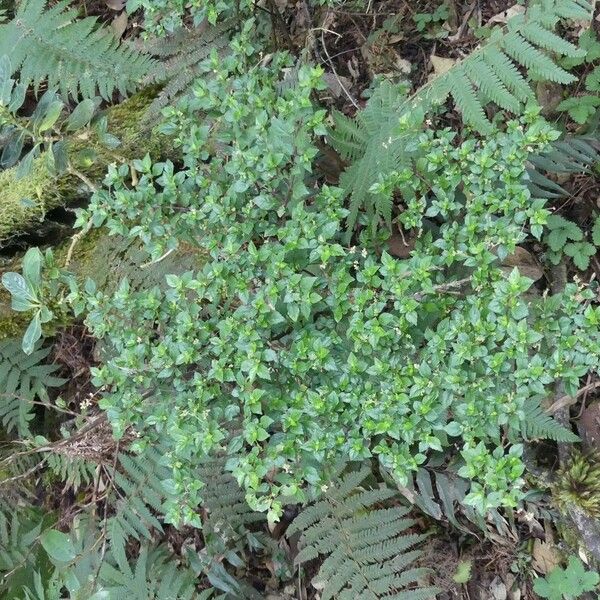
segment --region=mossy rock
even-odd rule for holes
[[[95,131],[86,137],[75,135],[67,140],[67,148],[70,158],[85,177],[98,185],[105,176],[108,165],[115,162],[143,157],[147,152],[155,160],[166,156],[171,145],[166,137],[152,132],[144,120],[144,114],[157,92],[156,88],[150,88],[135,95],[120,104],[106,109],[108,131],[118,136],[122,144],[112,151],[101,144]],[[30,174],[20,179],[16,177],[16,167],[0,172],[0,245],[16,235],[32,230],[42,222],[49,211],[61,206],[65,206],[90,195],[90,190],[80,178],[68,172],[55,177],[49,170],[46,158],[43,154],[34,161]],[[88,155],[87,161],[82,159],[82,150]]]
[[[199,249],[189,245],[184,245],[157,263],[148,263],[149,258],[138,243],[118,236],[110,236],[105,229],[96,229],[89,232],[76,244],[69,267],[82,285],[88,277],[95,281],[98,289],[108,293],[114,292],[123,279],[127,278],[132,290],[136,290],[165,285],[165,274],[170,273],[179,273],[200,268],[203,263],[202,253]],[[10,310],[10,296],[0,285],[0,339],[11,337],[21,337],[31,317],[30,313],[21,313]],[[53,250],[58,265],[64,264],[71,242],[70,238]],[[0,277],[4,272],[21,270],[21,257],[17,257],[7,265],[0,267]],[[44,325],[44,335],[51,335],[53,328],[64,326],[65,322]]]

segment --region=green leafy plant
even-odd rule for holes
[[[564,100],[557,106],[557,110],[567,112],[574,121],[579,124],[584,124],[588,122],[592,116],[596,113],[598,106],[600,106],[600,97],[591,95],[584,95]],[[598,89],[600,90],[600,85]]]
[[[206,75],[201,66],[202,61],[208,57],[212,52],[226,52],[229,44],[229,38],[226,34],[232,27],[232,22],[224,22],[212,27],[205,23],[194,29],[178,29],[169,36],[152,38],[145,43],[147,51],[160,59],[145,78],[147,82],[159,83],[163,86],[159,94],[148,109],[147,118],[155,117],[166,106],[173,103],[185,93],[189,91],[195,79],[202,74]]]
[[[425,33],[425,39],[436,39],[445,37],[449,34],[440,26],[446,21],[450,15],[449,5],[444,2],[434,10],[432,12],[420,13],[414,13],[412,17],[418,32]]]
[[[485,44],[410,97],[405,95],[405,88],[386,84],[380,91],[376,91],[364,110],[357,114],[355,122],[337,113],[333,115],[335,125],[331,136],[332,144],[350,164],[340,179],[340,184],[351,197],[349,229],[356,224],[358,211],[363,209],[370,217],[371,226],[377,227],[383,219],[390,228],[390,194],[372,193],[374,187],[394,169],[401,174],[397,184],[402,190],[403,177],[410,177],[410,162],[420,156],[416,140],[424,120],[424,112],[434,113],[435,106],[442,104],[449,96],[453,99],[465,122],[484,134],[493,129],[484,109],[491,103],[505,111],[521,114],[534,97],[528,79],[542,79],[565,84],[577,79],[553,60],[548,51],[570,57],[585,57],[587,51],[563,39],[553,32],[561,19],[591,19],[591,5],[585,1],[546,0],[531,5],[525,15],[517,15],[509,20],[506,32],[500,27],[496,27]]]
[[[565,569],[557,568],[551,571],[547,577],[536,579],[534,583],[534,590],[540,597],[552,600],[574,600],[578,598],[585,592],[596,590],[600,577],[595,571],[587,571],[579,557],[571,556]]]
[[[5,56],[0,59],[0,86],[3,91],[0,100],[0,134],[2,141],[2,153],[0,159],[0,167],[7,169],[18,163],[17,177],[24,177],[31,172],[35,158],[43,154],[50,172],[58,174],[66,171],[70,164],[64,137],[76,131],[81,134],[81,129],[89,125],[99,104],[100,98],[88,98],[77,104],[71,113],[67,115],[66,106],[54,90],[47,90],[40,98],[32,114],[26,118],[17,114],[26,99],[27,86],[10,78],[12,70],[9,58]],[[24,148],[29,148],[22,160]]]
[[[42,325],[58,318],[60,308],[56,301],[56,296],[63,282],[69,278],[57,269],[52,252],[48,250],[44,255],[38,248],[30,248],[26,253],[22,261],[23,275],[15,272],[7,272],[2,275],[2,284],[11,295],[11,308],[18,312],[32,312],[33,316],[23,336],[22,343],[23,353],[30,354],[34,351],[35,345],[42,336]],[[42,267],[46,272],[42,279]]]
[[[345,212],[338,191],[326,187],[310,196],[298,161],[314,155],[309,138],[320,117],[302,97],[315,82],[306,70],[296,87],[274,101],[275,80],[267,93],[266,73],[236,74],[239,79],[201,82],[195,95],[200,104],[183,104],[167,126],[185,134],[196,106],[220,125],[201,150],[185,148],[188,171],[175,172],[172,164],[144,165],[136,191],[128,191],[117,169],[108,177],[111,188],[98,194],[81,220],[94,219],[116,233],[143,240],[151,257],[158,261],[183,239],[195,241],[208,258],[197,271],[166,275],[167,288],[132,291],[125,280],[111,297],[90,288],[77,292],[91,330],[113,347],[110,358],[94,372],[96,383],[110,389],[101,402],[118,434],[132,425],[149,439],[178,440],[173,463],[172,492],[180,500],[168,511],[168,519],[197,520],[191,507],[202,500],[202,485],[191,465],[222,449],[230,455],[227,467],[245,489],[249,505],[275,519],[281,514],[283,497],[301,500],[321,487],[327,463],[343,454],[357,460],[375,456],[401,485],[433,452],[460,443],[465,467],[472,476],[470,499],[479,510],[516,505],[520,500],[519,485],[507,483],[523,471],[517,445],[512,451],[497,442],[507,434],[516,445],[522,438],[526,407],[560,376],[569,389],[577,389],[579,378],[598,363],[597,310],[581,307],[579,297],[591,293],[569,286],[563,295],[524,300],[531,283],[516,270],[506,276],[498,261],[526,237],[525,229],[540,237],[548,214],[543,201],[532,199],[524,177],[528,154],[544,147],[557,136],[532,110],[524,123],[513,123],[484,141],[472,137],[455,146],[450,132],[424,134],[418,143],[425,158],[418,163],[418,177],[406,177],[405,193],[414,194],[401,216],[405,225],[429,231],[406,262],[372,252],[365,238],[363,249],[345,248],[340,243]],[[238,130],[245,115],[257,123],[250,104],[257,101],[245,79],[261,76],[261,127]],[[586,350],[558,364],[557,343],[566,350],[570,337],[587,340]],[[157,388],[181,400],[165,408],[144,391]],[[296,133],[284,128],[278,116],[284,110],[295,115]],[[198,185],[211,191],[198,206],[191,191]],[[292,145],[278,147],[283,155],[272,159],[274,135]],[[239,419],[241,431],[232,437],[224,425]],[[515,357],[512,369],[503,370],[507,351]],[[493,341],[485,331],[489,321],[495,323]],[[220,151],[209,155],[217,140]],[[157,337],[153,323],[162,324]]]
[[[586,270],[589,266],[590,258],[596,254],[596,241],[600,241],[598,220],[597,218],[592,233],[592,239],[594,243],[591,243],[584,238],[584,233],[577,224],[558,215],[551,215],[548,219],[548,223],[549,233],[546,235],[545,240],[549,247],[548,258],[554,264],[558,264],[564,254],[570,257],[577,268],[581,270]]]

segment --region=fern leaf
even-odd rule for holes
[[[521,426],[521,433],[523,438],[531,440],[540,439],[549,439],[558,442],[572,443],[581,440],[578,436],[560,424],[550,416],[545,413],[537,400],[531,400],[526,405],[524,410],[525,416]]]
[[[511,60],[507,55],[495,46],[488,46],[482,52],[482,56],[483,60],[494,72],[506,87],[509,90],[522,102],[526,102],[533,97],[533,92],[525,79]]]
[[[76,11],[68,9],[69,0],[63,0],[46,10],[46,0],[25,0],[19,3],[14,19],[9,22],[0,25],[0,54],[9,56],[14,70],[20,70],[21,83],[32,83],[37,90],[43,81],[47,81],[50,88],[58,88],[64,96],[92,98],[97,93],[109,101],[115,89],[124,95],[132,91],[148,72],[154,63],[148,56],[124,44],[120,44],[109,29],[98,26],[95,18],[77,19]]]
[[[517,32],[511,32],[504,37],[503,44],[504,50],[519,64],[523,65],[537,74],[546,80],[558,83],[567,84],[577,80],[577,78],[559,66],[550,58],[526,40]]]
[[[438,592],[433,588],[415,588],[416,584],[429,572],[425,569],[405,569],[419,557],[419,552],[411,549],[422,541],[426,536],[405,533],[415,522],[406,517],[408,510],[400,507],[374,508],[395,494],[391,490],[384,488],[365,488],[365,480],[371,474],[367,466],[334,480],[322,500],[304,510],[288,528],[288,534],[300,533],[296,563],[302,563],[324,554],[328,555],[313,581],[314,585],[322,590],[321,600],[360,598],[374,600],[381,598],[392,598],[404,592],[411,594],[411,598],[427,597],[419,595],[425,590],[431,595]]]
[[[165,84],[160,93],[147,110],[147,118],[158,115],[161,109],[174,101],[189,90],[190,86],[196,78],[202,74],[201,63],[214,51],[223,52],[230,42],[227,33],[233,26],[233,22],[225,21],[215,26],[209,26],[207,21],[197,28],[189,30],[181,29],[166,37],[150,40],[146,47],[147,51],[163,59],[154,63],[146,78],[146,82],[155,82]]]
[[[8,432],[15,431],[22,437],[26,436],[30,433],[29,422],[34,418],[33,403],[37,398],[48,402],[47,387],[59,387],[67,381],[52,375],[59,367],[55,365],[44,365],[39,363],[50,353],[50,348],[39,348],[30,355],[26,355],[21,348],[21,343],[17,340],[5,340],[0,342],[0,420]]]
[[[450,91],[458,107],[462,114],[463,120],[484,133],[491,132],[492,127],[484,112],[483,107],[471,83],[461,68],[451,69],[446,75],[450,83]]]
[[[477,57],[473,60],[469,61],[465,61],[464,67],[467,74],[472,83],[478,86],[487,97],[501,107],[514,113],[518,112],[520,108],[520,101],[508,89],[504,83],[496,73],[483,59],[483,57]]]
[[[566,56],[576,58],[585,56],[586,51],[565,40],[553,32],[543,27],[538,23],[533,21],[526,24],[520,31],[524,38],[536,46]]]

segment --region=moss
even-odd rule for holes
[[[600,455],[593,453],[586,455],[576,451],[567,464],[558,471],[555,483],[553,487],[553,496],[557,505],[565,512],[571,504],[578,507],[588,515],[595,518],[600,518]]]
[[[57,177],[49,172],[44,155],[35,160],[29,175],[17,180],[15,167],[0,172],[0,243],[33,228],[42,221],[49,210],[66,205],[89,194],[89,190],[79,178],[68,172]],[[113,151],[101,145],[95,131],[87,138],[75,136],[67,140],[68,154],[78,168],[90,181],[98,183],[102,181],[109,163],[144,156],[148,151],[155,160],[166,154],[168,146],[166,137],[152,132],[142,123],[145,112],[157,92],[154,87],[139,93],[122,103],[106,110],[109,131],[120,138],[122,143]],[[81,151],[90,151],[94,157],[93,161],[81,163]]]
[[[198,268],[203,263],[199,249],[188,244],[182,245],[179,250],[157,263],[141,270],[140,264],[148,259],[135,243],[116,236],[109,236],[105,229],[93,229],[80,240],[75,247],[69,268],[75,275],[80,283],[84,283],[88,277],[93,279],[99,289],[109,293],[117,287],[123,277],[127,277],[133,289],[140,289],[164,282],[165,273],[178,273]],[[28,313],[19,313],[10,310],[10,296],[0,285],[0,339],[11,337],[21,337],[32,316]],[[69,239],[53,250],[58,265],[64,264],[71,240]],[[11,263],[0,268],[0,277],[5,271],[21,271],[20,257],[14,259]],[[44,334],[51,335],[55,329],[68,324],[61,316],[62,321],[44,325]],[[58,309],[55,314],[62,313]]]

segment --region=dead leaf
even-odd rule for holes
[[[507,600],[507,590],[506,586],[499,576],[496,576],[490,584],[489,589],[491,596],[490,595],[491,600]]]
[[[437,76],[441,75],[445,73],[449,70],[456,64],[457,60],[453,58],[449,58],[437,56],[433,54],[429,57],[434,70],[433,75]]]
[[[508,275],[516,266],[521,275],[536,281],[543,276],[543,271],[536,259],[529,251],[522,247],[517,246],[514,253],[506,257],[502,262],[502,268]]]
[[[504,24],[511,18],[519,14],[523,14],[525,11],[525,7],[522,5],[518,5],[516,4],[506,10],[499,13],[493,16],[488,20],[487,25],[496,24]]]
[[[403,236],[398,233],[393,233],[388,240],[388,252],[393,256],[404,259],[409,257],[416,244],[416,239],[414,236],[410,236],[408,233]]]
[[[394,61],[394,63],[399,72],[407,75],[411,73],[412,65],[408,60],[404,59],[397,55]]]
[[[339,98],[343,92],[344,87],[347,91],[352,87],[352,82],[347,78],[343,76],[338,76],[333,73],[328,72],[323,75],[323,78],[332,94],[335,98]]]
[[[126,0],[105,0],[107,7],[113,10],[118,11],[122,11],[126,3]]]
[[[114,19],[111,24],[111,28],[113,29],[114,34],[117,39],[121,38],[127,27],[128,23],[128,18],[127,13],[124,11]]]
[[[538,102],[542,109],[543,114],[548,114],[553,113],[558,105],[563,99],[563,88],[558,84],[551,82],[539,82],[536,88],[536,94]]]
[[[553,543],[551,543],[537,539],[534,540],[532,555],[532,565],[535,570],[542,575],[545,575],[561,564],[560,556],[556,547]]]

